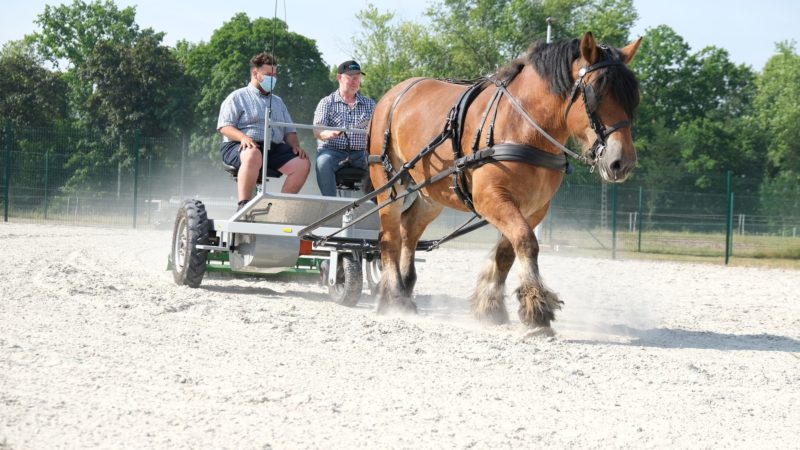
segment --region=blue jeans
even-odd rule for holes
[[[367,165],[366,151],[350,151],[327,148],[323,147],[318,150],[318,154],[316,160],[316,175],[317,181],[320,191],[323,196],[336,196],[336,185],[335,172],[344,167],[351,166],[366,169]],[[345,160],[350,156],[350,163],[343,166],[339,165],[340,162]]]

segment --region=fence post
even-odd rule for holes
[[[643,187],[639,187],[638,212],[637,221],[638,235],[637,248],[637,252],[641,252],[642,230],[643,201]]]
[[[45,153],[44,188],[44,220],[47,220],[48,210],[48,198],[49,176],[49,148]]]
[[[617,196],[618,186],[615,182],[612,186],[612,259],[616,259],[616,247],[617,225]]]
[[[727,198],[726,230],[725,255],[725,265],[728,265],[730,259],[732,246],[733,198],[732,185],[731,187],[732,177],[732,171],[728,170],[726,176]]]
[[[5,144],[6,156],[5,160],[6,164],[5,170],[4,191],[4,221],[8,222],[10,195],[11,162],[12,150],[12,125],[10,120],[6,120],[4,133],[5,137]]]
[[[148,172],[147,195],[147,223],[149,226],[152,222],[151,218],[152,202],[152,155],[148,155],[147,159],[148,161]]]
[[[138,129],[134,133],[133,149],[134,157],[134,176],[133,199],[133,228],[135,229],[137,225],[137,211],[138,195],[139,161],[139,157],[140,133]]]
[[[178,202],[183,201],[184,195],[184,188],[185,166],[185,158],[187,150],[187,134],[185,131],[182,137],[181,154],[180,179],[179,189]]]

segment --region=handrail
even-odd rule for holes
[[[272,121],[270,118],[272,111],[268,108],[265,115],[265,123],[264,144],[265,148],[271,140],[271,126],[292,127],[302,129],[341,131],[347,133],[367,134],[369,130],[358,128],[349,128],[333,127],[318,125],[310,125],[287,122]],[[262,180],[267,181],[267,168],[268,148],[263,151],[262,170]],[[246,206],[235,212],[233,216],[228,220],[232,222],[238,219],[247,212],[248,208]],[[265,189],[262,189],[248,204],[258,201],[265,196]],[[362,124],[366,127],[368,121]],[[267,138],[269,135],[269,141]]]

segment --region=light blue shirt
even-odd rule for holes
[[[264,95],[255,87],[249,84],[244,87],[234,91],[225,99],[221,105],[217,126],[217,130],[225,126],[234,126],[256,141],[264,141],[265,110],[271,107],[271,120],[281,122],[292,123],[287,107],[281,98],[273,94]],[[296,133],[296,129],[292,127],[281,127],[271,126],[271,141],[277,143],[284,142],[285,135],[289,133]],[[223,142],[231,141],[227,137],[223,137]]]

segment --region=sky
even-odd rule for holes
[[[662,24],[668,25],[684,38],[694,52],[711,45],[727,49],[733,62],[747,64],[759,72],[775,50],[775,42],[793,40],[800,44],[800,0],[634,0],[639,17],[632,30],[633,37],[644,34],[646,29]],[[164,44],[171,45],[183,38],[191,42],[207,41],[216,29],[238,12],[245,12],[251,17],[272,17],[275,13],[275,0],[260,1],[224,0],[195,0],[191,2],[179,2],[159,0],[114,0],[119,7],[136,6],[136,21],[142,29],[148,27],[166,33]],[[330,65],[336,65],[352,56],[352,38],[360,33],[360,27],[354,15],[368,5],[366,0],[278,0],[278,17],[287,21],[290,30],[315,40],[325,61]],[[55,5],[72,1],[50,0],[0,0],[0,44],[20,38],[39,29],[34,22],[37,15],[43,12],[46,4]],[[394,11],[396,20],[425,21],[424,12],[432,0],[370,0],[381,12]]]

